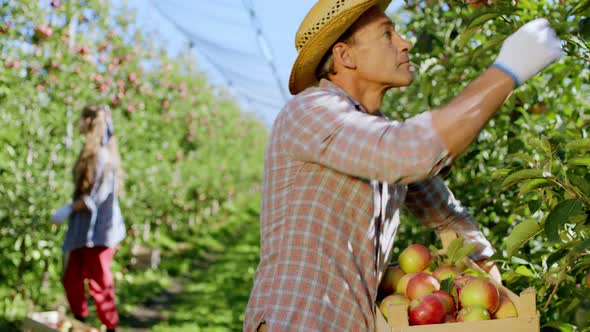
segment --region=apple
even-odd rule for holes
[[[457,293],[457,298],[459,298],[461,293],[462,288],[470,281],[475,279],[475,277],[468,275],[459,275],[459,276],[455,278],[453,282],[454,284],[455,289]],[[461,308],[461,304],[459,302],[459,309]]]
[[[404,274],[402,270],[397,266],[393,265],[389,265],[386,270],[381,280],[379,292],[385,295],[387,295],[395,293],[397,284]]]
[[[489,281],[481,279],[473,279],[466,284],[460,291],[459,299],[463,307],[478,305],[482,306],[492,313],[496,311],[499,305],[499,292],[495,286]]]
[[[484,307],[477,305],[471,305],[467,306],[460,310],[457,316],[457,321],[460,322],[473,321],[490,320],[490,315],[488,311]]]
[[[510,299],[504,296],[501,296],[500,301],[500,303],[498,308],[492,315],[493,319],[499,319],[513,317],[517,317],[518,315],[516,307]]]
[[[49,27],[45,25],[39,25],[34,28],[34,34],[37,39],[42,40],[49,37],[53,34],[53,30]]]
[[[406,290],[406,294],[411,301],[422,296],[433,292],[440,289],[440,285],[437,279],[431,275],[427,273],[423,272],[419,272],[410,279],[407,286]]]
[[[455,302],[452,296],[447,292],[443,290],[437,290],[432,293],[432,294],[436,296],[440,299],[443,304],[445,309],[445,313],[449,315],[453,315],[455,313],[456,307]]]
[[[4,24],[0,24],[0,34],[4,34],[8,32],[12,26],[11,25],[10,23],[2,23]]]
[[[407,286],[412,277],[416,275],[416,273],[408,273],[410,274],[406,274],[401,277],[396,286],[396,293],[403,294],[405,295],[407,290]]]
[[[388,319],[390,318],[388,315],[388,308],[398,304],[403,304],[407,306],[405,307],[409,307],[410,303],[409,299],[402,295],[397,294],[393,294],[384,298],[379,305],[379,309],[384,316]]]
[[[89,49],[88,46],[84,45],[81,45],[76,47],[76,52],[82,55],[88,54],[89,53]]]
[[[411,301],[409,311],[409,321],[411,325],[415,325],[436,324],[441,323],[445,320],[446,316],[444,309],[444,305],[437,295],[428,294]]]
[[[403,272],[407,273],[411,273],[420,272],[429,267],[431,257],[430,253],[426,247],[422,245],[418,244],[412,244],[402,251],[398,259],[399,265]]]
[[[590,288],[590,272],[588,272],[585,278],[585,281],[586,287]]]
[[[450,266],[443,265],[433,271],[432,275],[439,281],[441,282],[445,279],[453,277],[454,278],[456,278],[460,273],[458,269],[454,267]]]

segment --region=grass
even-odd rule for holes
[[[132,270],[124,272],[122,262],[129,258],[123,255],[116,257],[113,268],[120,321],[120,331],[126,332],[207,331],[238,331],[242,329],[243,317],[259,256],[259,199],[244,196],[193,231],[176,234],[163,234],[153,245],[161,249],[161,264],[156,270]],[[61,284],[55,283],[50,286],[56,300],[43,307],[37,307],[28,301],[6,303],[0,298],[0,308],[18,310],[14,313],[6,311],[0,318],[0,331],[17,331],[21,329],[21,320],[26,312],[35,311],[55,310],[60,305],[67,306]],[[91,297],[89,298],[90,316],[87,323],[92,326],[100,326]],[[3,290],[0,286],[0,296]]]
[[[244,205],[228,214],[221,216],[222,222],[190,240],[188,248],[180,253],[172,254],[163,253],[161,266],[157,271],[135,272],[128,276],[117,286],[121,315],[121,331],[132,331],[139,328],[152,331],[236,331],[242,329],[244,312],[252,285],[253,277],[259,258],[258,201],[244,201],[238,204]],[[157,315],[142,321],[137,318],[146,312],[156,311]]]

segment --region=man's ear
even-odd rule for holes
[[[356,69],[356,63],[354,55],[351,46],[343,42],[339,42],[334,45],[332,50],[333,54],[334,64],[336,70],[340,66],[350,69]]]

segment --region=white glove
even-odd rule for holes
[[[68,203],[63,206],[54,213],[51,217],[51,222],[55,224],[60,224],[64,222],[70,215],[73,211],[72,204]]]
[[[517,87],[533,76],[537,74],[552,63],[563,56],[563,52],[560,40],[546,19],[540,18],[527,23],[515,32],[505,40],[498,56],[493,66],[497,67],[509,74],[515,81]]]

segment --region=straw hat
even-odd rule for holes
[[[291,72],[289,86],[290,92],[294,95],[302,91],[310,86],[317,85],[318,82],[315,76],[316,70],[323,57],[329,49],[352,24],[365,12],[373,6],[377,6],[384,11],[392,0],[319,0],[311,9],[302,22],[296,34],[295,45],[298,52],[298,56],[294,64]]]

